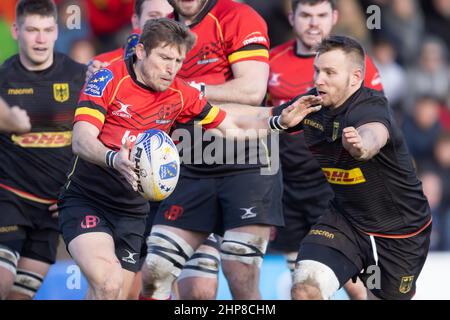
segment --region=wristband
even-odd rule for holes
[[[118,153],[118,152],[110,150],[106,153],[105,159],[105,163],[107,167],[114,168],[114,160]]]
[[[274,131],[282,131],[288,129],[288,127],[285,127],[281,125],[280,120],[281,117],[279,116],[271,116],[268,120],[269,128]]]

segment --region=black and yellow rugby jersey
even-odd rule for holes
[[[77,63],[65,55],[56,52],[53,64],[47,69],[40,71],[29,71],[21,64],[18,54],[10,58],[0,67],[0,95],[10,106],[17,105],[26,110],[31,120],[32,129],[30,133],[19,135],[14,134],[0,133],[0,187],[12,192],[21,197],[37,202],[50,204],[56,202],[59,191],[66,179],[66,175],[72,155],[71,148],[72,122],[80,91],[84,83],[86,67]]]
[[[323,108],[317,112],[309,115],[302,121],[301,126],[304,131],[305,141],[314,156],[318,161],[325,176],[332,187],[335,196],[331,203],[340,212],[357,228],[364,232],[378,236],[395,237],[407,237],[425,228],[431,221],[430,209],[426,198],[423,192],[421,183],[416,175],[414,167],[401,131],[393,119],[387,100],[383,94],[375,90],[366,87],[362,87],[337,109]],[[368,161],[359,161],[354,159],[345,149],[342,144],[342,129],[351,126],[356,128],[370,122],[380,122],[388,129],[390,137],[387,143],[378,154]],[[315,94],[314,88],[307,94]],[[301,127],[291,129],[296,131]]]

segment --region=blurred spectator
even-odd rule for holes
[[[0,1],[0,15],[4,21],[9,24],[13,22],[15,18],[15,9],[17,1],[18,0],[6,0],[8,1],[2,0],[4,1]]]
[[[344,34],[352,37],[360,41],[362,45],[366,48],[370,48],[370,35],[368,29],[367,29],[365,12],[363,10],[360,4],[357,0],[337,0],[337,6],[339,13],[339,18],[338,22],[334,28],[332,34]]]
[[[423,40],[423,43],[418,61],[418,64],[411,68],[408,73],[410,88],[413,92],[412,99],[425,93],[431,94],[445,101],[449,87],[449,83],[448,64],[446,60],[447,52],[443,42],[438,38],[429,36]]]
[[[86,6],[84,0],[61,0],[58,4],[58,28],[59,32],[58,39],[55,45],[56,50],[65,54],[69,54],[69,50],[70,51],[73,44],[78,41],[90,38],[91,35],[90,28],[87,22],[86,11]],[[80,26],[75,28],[70,24],[74,21],[72,16],[74,13],[69,10],[71,6],[76,6],[80,9],[81,16],[79,20]]]
[[[438,138],[435,144],[433,153],[434,155],[434,161],[424,164],[419,167],[420,171],[424,171],[431,168],[433,170],[441,177],[443,184],[443,195],[442,200],[444,205],[446,209],[450,209],[450,132],[442,132]]]
[[[15,16],[15,10],[16,0],[11,0],[9,1],[0,1],[0,38],[1,42],[0,49],[0,65],[5,60],[12,55],[18,53],[17,42],[12,38],[11,31],[10,27],[14,20]]]
[[[421,163],[430,162],[433,160],[433,149],[440,134],[441,130],[441,126],[439,121],[440,107],[439,101],[432,97],[428,96],[423,96],[416,101],[413,114],[406,116],[402,127],[406,141],[410,151],[416,162],[420,165]]]
[[[79,40],[72,43],[69,53],[69,56],[77,62],[83,64],[88,64],[91,59],[95,56],[96,52],[94,47],[91,41],[87,40]]]
[[[131,19],[134,9],[134,0],[85,0],[87,9],[89,25],[90,24],[93,34],[99,39],[102,52],[115,49],[123,44],[124,39],[129,34],[129,30],[127,31],[121,30],[131,25],[130,24]]]
[[[397,52],[392,42],[385,38],[378,37],[374,40],[373,49],[372,49],[374,61],[379,71],[383,85],[385,94],[389,101],[391,106],[396,110],[398,110],[397,106],[404,100],[407,86],[406,74],[404,70],[396,61]]]
[[[433,225],[431,237],[430,250],[447,250],[445,241],[447,234],[450,230],[446,229],[446,222],[448,219],[449,212],[442,203],[443,191],[443,185],[441,177],[436,172],[430,171],[424,171],[418,176],[422,182],[423,190],[428,200],[431,209],[433,221]]]
[[[410,95],[406,105],[405,105],[408,110],[417,97],[424,95],[431,95],[445,102],[450,88],[449,68],[446,59],[446,49],[441,40],[435,37],[428,37],[423,40],[423,44],[420,53],[418,64],[411,68],[409,70],[407,74],[408,78]]]
[[[17,53],[17,43],[12,37],[10,29],[10,23],[7,22],[0,17],[0,38],[1,42],[0,49],[0,64],[2,64],[4,60],[5,60],[12,55]]]
[[[404,66],[413,64],[420,50],[420,46],[424,32],[424,20],[422,11],[416,0],[393,0],[385,8],[382,12],[382,23],[380,33],[384,34],[393,40],[397,46],[396,48],[399,55],[399,62]]]
[[[443,237],[443,250],[450,250],[450,132],[445,132],[440,135],[437,141],[434,149],[435,163],[433,168],[436,172],[441,178],[443,185],[442,207],[445,212],[444,218],[441,222],[445,229]]]
[[[447,50],[450,50],[450,0],[422,0],[422,4],[426,12],[426,31],[439,37],[445,42]]]
[[[271,48],[289,40],[293,37],[292,30],[287,17],[291,9],[291,0],[241,0],[240,2],[246,3],[256,10],[264,19],[268,25],[268,31]]]
[[[450,131],[450,92],[448,97],[446,105],[445,105],[441,108],[441,112],[440,117],[442,126],[444,130],[449,131]]]

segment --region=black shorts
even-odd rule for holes
[[[159,208],[160,202],[150,202],[150,211],[147,218],[146,226],[145,230],[144,239],[141,249],[141,267],[145,260],[147,253],[147,248],[146,239],[150,234],[153,224],[155,216]],[[220,238],[216,235],[212,234],[205,240],[203,244],[214,248],[218,251],[220,251],[220,242],[221,244]]]
[[[147,216],[145,229],[143,241],[140,252],[141,262],[140,266],[142,266],[142,264],[145,260],[145,258],[147,254],[147,247],[146,240],[147,238],[150,234],[153,224],[154,218],[158,210],[160,202],[150,202],[150,210],[148,215]]]
[[[347,280],[359,276],[368,289],[379,298],[393,300],[404,300],[411,299],[415,293],[416,282],[424,264],[428,253],[431,233],[431,224],[418,234],[407,238],[390,238],[371,236],[353,227],[343,215],[332,209],[320,218],[317,224],[313,226],[309,233],[302,242],[299,252],[297,261],[304,260],[313,260],[321,262],[329,266],[338,275],[346,274],[346,278],[339,277],[341,287]],[[323,255],[319,249],[324,246],[329,247],[340,253],[344,258],[338,263],[330,263],[329,258]],[[375,272],[379,272],[380,281],[377,285]],[[356,274],[350,274],[345,270],[357,270]]]
[[[281,201],[282,189],[281,175],[262,175],[258,172],[252,172],[223,177],[199,179],[181,176],[173,194],[161,202],[154,224],[166,225],[199,232],[222,234],[227,230],[243,226],[260,224],[264,225],[283,226],[284,222],[282,215]]]
[[[140,258],[140,252],[144,239],[144,235],[147,216],[139,216],[123,215],[117,212],[107,211],[103,210],[87,200],[73,197],[65,197],[57,204],[60,206],[59,215],[59,224],[65,243],[67,247],[73,239],[82,234],[93,232],[103,232],[112,236],[115,246],[115,253],[121,264],[122,268],[134,272],[139,271],[141,265]]]
[[[50,204],[43,204],[24,199],[17,196],[6,190],[0,188],[0,244],[18,252],[20,256],[51,264],[55,263],[59,236],[58,224],[57,219],[51,217],[52,213],[48,211]]]
[[[318,220],[320,216],[328,210],[329,202],[333,196],[332,188],[327,184],[321,184],[313,186],[309,186],[297,181],[283,180],[283,196],[282,200],[283,206],[283,212],[285,223],[285,227],[277,227],[273,236],[269,244],[269,250],[286,253],[297,252],[299,248],[301,241],[307,234],[311,228]]]

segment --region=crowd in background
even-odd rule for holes
[[[334,34],[346,34],[357,38],[365,47],[379,69],[385,93],[389,100],[397,120],[403,129],[405,137],[415,162],[433,213],[433,230],[431,250],[450,250],[450,42],[450,0],[339,0],[340,19],[334,30]],[[59,11],[59,36],[55,49],[67,54],[80,63],[87,63],[94,55],[114,49],[122,45],[124,40],[131,31],[130,20],[133,10],[133,0],[56,0]],[[286,41],[293,37],[287,18],[290,0],[248,0],[240,2],[247,2],[267,20],[272,48]],[[15,0],[0,1],[0,63],[17,51],[16,44],[10,33],[10,25],[14,20]],[[381,17],[375,17],[377,10],[366,10],[373,5],[380,9]],[[373,22],[380,18],[378,29],[376,23],[367,23],[371,16]],[[79,21],[74,16],[77,9],[81,15]],[[78,21],[80,27],[72,28]]]

